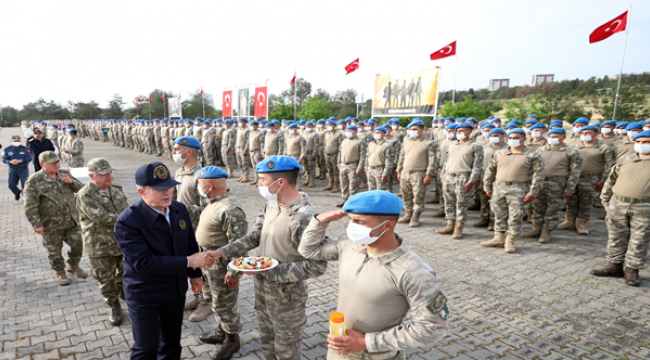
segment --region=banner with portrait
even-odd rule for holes
[[[437,111],[439,68],[432,69],[428,69],[383,75],[376,75],[372,114],[373,117],[426,116],[433,116]]]
[[[238,114],[236,114],[240,117],[244,117],[249,116],[250,111],[249,100],[249,90],[250,89],[247,88],[243,89],[239,89],[238,92]]]
[[[169,118],[176,117],[182,118],[182,109],[181,102],[179,98],[172,98],[167,100],[168,104],[168,113]]]

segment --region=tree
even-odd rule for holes
[[[23,106],[19,113],[19,118],[22,120],[56,119],[70,119],[71,115],[69,110],[64,108],[59,104],[52,101],[48,102],[41,98],[35,102],[31,102]]]
[[[270,109],[270,119],[276,119],[280,120],[285,119],[294,119],[294,108],[292,104],[286,104],[283,98],[279,98],[272,109]]]
[[[87,103],[80,102],[75,104],[74,108],[73,117],[76,119],[94,119],[102,117],[103,109],[99,108],[99,104],[94,101],[91,101]]]
[[[357,113],[357,109],[356,102],[357,94],[356,90],[352,89],[348,89],[344,91],[339,91],[331,98],[333,106],[333,111],[334,115],[338,118],[344,118],[350,116],[354,117]]]
[[[115,93],[113,99],[109,101],[109,105],[104,111],[102,116],[106,119],[123,119],[124,113],[122,107],[124,103],[121,96]]]
[[[324,119],[330,117],[332,114],[332,104],[326,100],[320,97],[315,96],[311,96],[306,99],[303,107],[301,112],[299,114],[299,118],[312,119]]]
[[[0,107],[0,126],[7,127],[16,126],[20,125],[19,115],[19,111],[12,107],[9,106],[5,107]]]
[[[308,82],[302,78],[297,78],[293,85],[292,83],[289,89],[285,90],[281,93],[281,97],[288,103],[292,105],[295,103],[299,106],[301,106],[310,94],[312,85]],[[295,99],[293,98],[295,93]]]
[[[646,120],[650,117],[650,110],[645,104],[645,94],[646,88],[643,84],[638,84],[633,86],[621,86],[619,94],[619,98],[616,111],[616,120],[618,120],[634,122]],[[610,119],[613,115],[614,99],[614,94],[611,101],[601,102],[597,109],[598,113],[606,119]]]
[[[467,94],[465,97],[464,101],[458,102],[452,105],[451,101],[445,101],[443,106],[439,110],[440,116],[445,117],[449,116],[460,117],[474,117],[479,120],[485,119],[494,112],[493,108],[488,108],[478,101],[473,98],[473,95]]]

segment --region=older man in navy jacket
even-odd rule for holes
[[[184,303],[188,287],[187,280],[189,276],[193,292],[199,292],[202,286],[201,272],[200,267],[209,266],[215,260],[203,258],[198,249],[188,212],[183,204],[172,201],[173,187],[179,183],[172,179],[166,166],[158,161],[141,166],[136,173],[136,182],[141,199],[121,213],[115,224],[115,237],[124,255],[123,266],[124,270],[123,284],[134,336],[131,359],[180,359],[181,353],[180,341]]]

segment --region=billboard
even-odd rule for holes
[[[249,116],[250,109],[249,104],[249,90],[250,89],[247,88],[243,89],[239,89],[238,92],[238,114],[236,114],[240,117],[244,117]]]
[[[419,116],[434,116],[437,109],[438,91],[439,68],[428,69],[376,76],[373,103],[372,116],[376,117]]]
[[[169,118],[176,117],[182,118],[182,110],[180,98],[170,98],[172,99],[168,99],[168,114]]]

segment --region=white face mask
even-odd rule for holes
[[[489,137],[489,141],[494,144],[497,144],[502,140],[498,137]]]
[[[261,186],[259,187],[259,191],[260,195],[269,201],[277,201],[277,196],[282,187],[281,185],[279,190],[274,194],[270,193],[269,188],[271,186],[281,179],[278,179],[272,183],[268,186]]]
[[[173,159],[176,163],[180,164],[184,164],[186,162],[187,158],[183,158],[183,154],[187,153],[189,150],[182,153],[172,154]]]
[[[627,135],[627,136],[632,138],[638,134],[639,134],[639,131],[628,131],[626,135]]]
[[[393,125],[390,127],[394,130],[397,130],[398,129],[398,125]]]
[[[341,125],[337,125],[337,129],[342,130],[343,128],[343,126]]]
[[[289,129],[289,133],[291,134],[295,134],[296,130],[294,129]]]
[[[334,129],[333,126],[329,125],[331,126],[327,126],[327,130],[330,131],[332,131]]]
[[[207,195],[211,190],[208,191],[208,193],[204,192],[203,193],[203,188],[201,184],[199,183],[197,183],[197,188],[198,192],[202,198],[207,198],[208,195]]]
[[[627,130],[625,129],[618,129],[618,133],[622,135],[625,135],[627,132]]]
[[[540,138],[542,135],[543,134],[539,131],[532,131],[532,136],[535,138]]]
[[[273,129],[269,128],[266,129],[267,133],[269,133],[273,132]]]
[[[650,130],[650,127],[645,127],[644,126],[643,131],[647,131]]]
[[[367,131],[371,131],[372,129],[372,127],[370,126],[366,126],[365,129]]]
[[[549,138],[548,141],[550,145],[556,146],[560,144],[560,139],[558,138]]]
[[[521,146],[521,140],[517,139],[509,139],[508,142],[509,146],[512,147],[516,148],[520,146]]]
[[[244,128],[245,126],[245,124],[244,123],[240,123],[239,126],[240,128]]]
[[[612,131],[612,129],[610,128],[602,128],[601,131],[603,134],[610,134]]]
[[[573,129],[573,133],[578,134],[579,134],[581,127],[574,127]]]
[[[448,133],[450,132],[446,133],[446,137],[449,139],[454,139],[456,135],[454,134],[456,133]]]
[[[460,132],[456,134],[456,138],[459,140],[463,140],[466,139],[466,135],[464,133]]]
[[[306,128],[304,129],[308,132],[312,132],[314,130],[311,126],[310,128]]]
[[[373,136],[374,139],[378,141],[382,139],[382,135],[377,133],[374,133]]]
[[[580,137],[581,141],[585,142],[589,142],[593,139],[591,135],[581,135]]]
[[[417,130],[408,130],[407,132],[409,137],[413,138],[417,138],[419,135],[419,131]]]
[[[357,244],[365,245],[369,245],[377,241],[386,231],[377,236],[370,236],[370,233],[374,230],[380,227],[386,223],[386,220],[374,228],[369,228],[350,221],[347,226],[346,233],[348,238]]]
[[[16,147],[20,146],[21,144],[21,142],[12,142],[11,144]]]
[[[635,143],[634,148],[635,152],[640,153],[638,154],[643,154],[645,155],[650,154],[650,144],[643,144]]]
[[[484,137],[484,138],[488,138],[489,136],[489,132],[484,132],[482,133]]]
[[[529,134],[531,131],[531,129],[529,128],[524,128],[524,132],[527,134]]]
[[[323,128],[323,125],[322,124],[318,124],[317,127],[318,128]]]
[[[352,132],[346,132],[346,134],[345,134],[347,138],[352,138],[354,137],[354,133]]]

